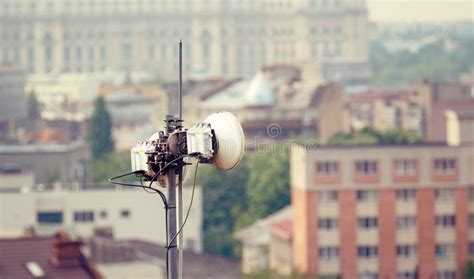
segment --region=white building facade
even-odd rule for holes
[[[252,74],[264,65],[313,63],[320,66],[328,79],[352,82],[360,82],[369,79],[368,58],[369,23],[365,0],[254,0],[250,1],[224,0],[148,0],[144,1],[128,0],[4,0],[0,5],[0,61],[16,63],[30,73],[69,72],[93,72],[109,70],[129,73],[140,71],[154,72],[160,79],[175,79],[177,71],[177,40],[184,40],[184,61],[186,74],[203,72],[214,75],[241,76]]]
[[[107,186],[103,185],[88,189],[76,190],[68,190],[57,188],[39,190],[42,188],[24,188],[19,191],[0,191],[0,237],[17,237],[23,235],[28,229],[33,229],[36,233],[46,235],[55,233],[59,229],[65,229],[72,234],[88,238],[95,235],[100,235],[106,232],[116,239],[143,240],[165,245],[165,213],[161,199],[157,194],[151,194],[139,189],[126,189]],[[202,201],[201,188],[196,186],[194,199],[188,220],[184,229],[184,247],[197,252],[202,252]],[[184,209],[187,209],[191,195],[191,187],[184,187],[183,192]]]

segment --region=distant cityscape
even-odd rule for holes
[[[328,278],[464,279],[474,272],[474,82],[473,22],[376,24],[369,21],[366,0],[270,0],[247,1],[227,0],[133,1],[3,0],[0,4],[0,278],[166,278],[165,215],[157,195],[108,183],[106,178],[130,171],[130,149],[160,129],[167,114],[178,114],[177,44],[180,39],[184,42],[183,118],[186,127],[217,111],[231,111],[243,125],[247,153],[238,170],[222,176],[205,168],[199,180],[184,237],[184,278]],[[111,147],[105,155],[99,157],[90,145],[99,140],[92,135],[100,100],[104,102],[103,112],[110,120]],[[188,167],[184,190],[185,205],[190,200],[192,183]],[[282,151],[263,152],[260,147],[281,147]],[[257,194],[282,199],[271,201],[256,198]]]

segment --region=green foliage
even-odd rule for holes
[[[380,132],[370,127],[366,127],[362,129],[355,132],[350,133],[346,133],[340,132],[336,133],[329,139],[328,143],[336,145],[369,145],[373,144],[390,145],[398,145],[420,143],[422,140],[421,136],[414,132],[410,131],[395,130],[391,130],[384,132]]]
[[[241,228],[252,223],[258,219],[263,218],[282,208],[290,203],[289,174],[289,158],[287,149],[280,149],[278,150],[269,150],[263,153],[257,153],[249,154],[245,166],[248,171],[248,177],[246,182],[245,193],[248,200],[248,206],[246,212],[239,217],[237,224],[237,228]]]
[[[236,169],[226,172],[218,171],[209,166],[203,166],[199,171],[199,184],[203,185],[203,216],[204,244],[206,251],[227,256],[233,256],[237,254],[236,248],[237,242],[233,239],[233,235],[235,222],[234,222],[247,206],[247,202],[245,194],[245,187],[247,174],[247,170],[243,162]]]
[[[370,52],[370,58],[374,84],[382,86],[402,86],[417,82],[423,79],[438,80],[457,80],[460,74],[469,71],[474,67],[474,47],[474,37],[469,38],[452,38],[457,46],[454,50],[450,51],[445,48],[442,41],[435,42],[422,47],[418,52],[414,53],[404,50],[402,51],[390,52],[386,50],[380,41],[376,41],[371,45]]]
[[[91,125],[90,132],[87,139],[91,147],[92,153],[94,159],[98,159],[114,150],[114,143],[112,137],[112,124],[110,115],[107,110],[105,104],[103,97],[98,97],[94,103],[94,111],[91,120]]]
[[[270,150],[260,153],[247,154],[237,169],[227,172],[218,171],[209,166],[205,166],[200,170],[199,183],[203,185],[204,229],[204,247],[206,251],[227,256],[239,256],[240,251],[238,242],[234,238],[235,232],[241,228],[280,209],[290,203],[289,173],[289,163],[288,154],[285,148],[277,148],[280,150]]]
[[[41,116],[41,105],[37,98],[36,93],[33,91],[29,93],[27,99],[27,115],[29,120],[39,120]]]
[[[108,178],[121,174],[130,172],[131,170],[130,154],[127,152],[120,153],[116,152],[112,152],[94,160],[92,164],[92,178],[93,182],[98,183],[106,183]],[[128,182],[136,181],[136,178],[132,176],[121,179]]]
[[[474,278],[474,261],[470,260],[466,262],[463,268],[462,275],[463,277],[461,278],[466,279],[470,279]]]

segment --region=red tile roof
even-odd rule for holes
[[[286,220],[284,220],[273,223],[270,224],[271,228],[272,234],[286,239],[292,239],[292,235],[293,227],[291,218]]]
[[[70,279],[89,278],[100,278],[100,276],[91,264],[83,256],[80,260],[80,266],[70,267],[58,267],[52,264],[50,260],[56,238],[54,237],[38,237],[26,237],[6,239],[0,239],[0,278],[4,279],[15,278],[34,278],[26,267],[27,262],[33,262],[40,266],[44,273],[44,277],[49,278],[66,278]]]

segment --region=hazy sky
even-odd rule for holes
[[[440,22],[445,21],[468,20],[473,20],[474,16],[474,0],[367,0],[371,20],[378,22],[409,21],[436,21]]]

